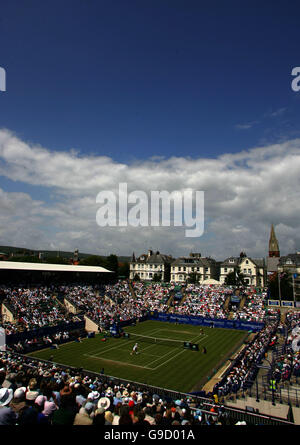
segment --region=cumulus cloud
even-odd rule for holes
[[[83,154],[71,149],[57,152],[23,141],[9,130],[3,129],[0,133],[0,176],[33,189],[48,189],[48,199],[37,200],[28,193],[12,192],[7,188],[0,190],[1,215],[0,220],[0,243],[42,249],[72,250],[77,247],[83,252],[102,254],[116,253],[122,255],[129,255],[134,251],[138,254],[150,248],[176,256],[187,254],[191,251],[200,251],[203,256],[211,256],[221,260],[230,255],[238,255],[241,250],[254,257],[266,256],[271,222],[275,224],[282,254],[298,249],[300,238],[299,232],[300,164],[300,138],[279,143],[221,155],[215,159],[179,157],[146,159],[127,164],[118,162],[108,157]],[[205,191],[205,232],[200,238],[186,238],[184,227],[99,227],[96,222],[96,214],[99,207],[95,199],[100,191],[110,190],[117,194],[120,183],[127,183],[129,193],[135,190],[145,191],[150,198],[150,192],[154,190],[173,192],[186,190]]]

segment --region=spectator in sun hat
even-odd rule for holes
[[[95,414],[93,418],[93,425],[105,425],[105,412],[103,408],[97,408],[95,412]]]
[[[84,406],[80,408],[79,413],[76,414],[73,425],[92,425],[93,423],[93,418],[95,405],[91,402],[88,401]]]
[[[119,391],[117,391],[117,393],[115,395],[113,402],[114,405],[116,405],[120,402],[121,404],[123,400],[122,397],[121,392]]]
[[[127,389],[125,389],[122,394],[123,399],[124,398],[128,398],[129,397],[129,393]]]
[[[111,387],[108,387],[105,395],[108,397],[112,397],[113,395],[113,391]]]
[[[88,394],[87,399],[91,402],[95,404],[97,404],[98,401],[100,397],[100,395],[98,391],[93,391]]]
[[[42,412],[44,415],[50,419],[51,419],[54,412],[54,411],[58,409],[54,402],[49,401],[45,401],[44,406],[44,410]]]
[[[27,390],[28,388],[28,390],[32,390],[36,389],[38,385],[37,386],[37,382],[36,378],[31,378],[29,381]]]
[[[107,397],[101,397],[98,402],[97,404],[97,408],[104,408],[106,411],[110,406],[111,402],[109,398]]]
[[[13,390],[10,388],[1,388],[0,391],[0,425],[14,425],[16,422],[17,418],[15,413],[11,407],[9,405],[13,397]]]
[[[21,388],[17,388],[14,393],[14,396],[9,405],[13,410],[17,415],[18,413],[18,412],[26,406],[26,399],[25,395],[26,391],[26,387],[19,387]]]
[[[44,413],[44,406],[47,399],[45,396],[41,395],[40,395],[35,399],[35,403],[34,406],[37,411],[37,424],[49,424],[49,419]]]
[[[111,411],[105,411],[104,415],[105,417],[105,425],[112,425],[113,419],[114,417]]]
[[[138,393],[137,396],[137,400],[136,400],[138,404],[142,403],[143,399],[143,394],[142,393]]]
[[[27,404],[32,405],[34,405],[33,404],[35,400],[39,395],[39,391],[37,390],[28,390],[26,393],[26,400]]]
[[[43,395],[38,395],[35,400],[35,404],[39,406],[44,406],[44,404],[47,399],[47,397]]]
[[[137,392],[135,391],[131,391],[130,396],[131,399],[135,401],[137,400]]]
[[[83,396],[80,394],[76,396],[76,403],[79,407],[79,408],[85,403],[87,399]]]
[[[16,374],[11,372],[9,373],[7,373],[4,382],[2,383],[2,387],[7,388],[11,388],[9,389],[15,390],[16,389],[15,380]]]

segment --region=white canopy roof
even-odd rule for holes
[[[212,284],[218,285],[222,284],[218,281],[214,279],[207,279],[205,280],[204,280],[202,284],[207,285]]]
[[[18,262],[6,261],[0,261],[0,270],[21,270],[39,271],[62,272],[78,272],[101,273],[111,273],[113,272],[101,267],[95,266],[91,266],[60,264],[35,263]]]

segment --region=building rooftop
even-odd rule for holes
[[[92,266],[86,266],[63,264],[58,264],[36,263],[17,262],[9,261],[0,261],[0,270],[19,270],[40,271],[63,272],[77,272],[100,273],[112,273],[112,272],[102,267]]]

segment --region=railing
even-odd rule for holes
[[[30,368],[33,366],[32,363],[44,363],[52,366],[55,365],[62,369],[67,369],[72,371],[75,373],[83,373],[89,376],[98,378],[102,383],[106,383],[110,386],[116,385],[120,386],[122,384],[127,385],[129,384],[138,390],[145,390],[152,395],[156,394],[165,400],[175,400],[179,399],[188,400],[192,399],[196,401],[197,408],[191,408],[192,410],[199,409],[204,413],[214,416],[219,415],[211,412],[210,409],[216,405],[212,399],[192,393],[184,393],[133,381],[112,376],[97,373],[80,368],[76,368],[58,363],[31,357],[16,353],[9,352],[4,354],[10,354],[16,357],[19,357],[22,362],[23,366]],[[240,421],[244,421],[249,425],[295,425],[292,421],[273,416],[265,415],[238,408],[233,408],[225,405],[224,403],[223,409],[234,422]]]
[[[255,397],[257,402],[262,400],[266,401],[270,401],[275,406],[276,404],[293,406],[298,408],[300,401],[300,390],[297,386],[297,378],[295,378],[295,386],[290,382],[279,383],[274,390],[270,390],[270,375],[266,373],[266,375],[251,381],[248,380],[244,385],[242,389],[237,392],[235,396],[238,398]]]
[[[60,331],[68,331],[80,329],[84,328],[84,321],[74,321],[70,320],[69,322],[65,322],[59,323],[52,326],[48,326],[35,329],[27,331],[19,332],[14,333],[6,336],[6,343],[9,345],[18,343],[19,341],[23,341],[27,339],[39,338],[45,335],[53,335]]]

